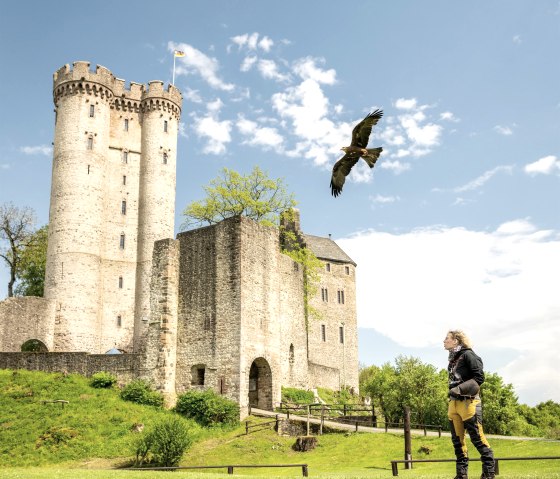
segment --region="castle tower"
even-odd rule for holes
[[[45,298],[56,300],[55,350],[101,353],[115,347],[129,351],[133,349],[136,304],[142,305],[150,281],[143,272],[149,271],[154,240],[173,236],[173,225],[177,131],[181,105],[181,93],[173,86],[164,91],[162,82],[152,82],[147,90],[143,84],[131,83],[129,89],[106,68],[99,66],[91,72],[89,62],[75,62],[72,68],[67,64],[55,73],[53,94],[56,110]],[[155,126],[157,116],[161,127]]]
[[[150,305],[150,287],[152,256],[154,241],[166,238],[172,238],[174,234],[175,195],[176,179],[176,154],[178,130],[181,107],[181,93],[171,84],[166,92],[161,81],[152,81],[141,99],[141,120],[142,124],[139,203],[136,290],[136,301],[134,349],[139,350],[149,321]]]

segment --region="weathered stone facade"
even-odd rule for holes
[[[0,357],[0,366],[91,374],[103,370],[113,372],[124,380],[134,377],[150,378],[172,404],[177,394],[192,388],[210,388],[238,402],[244,413],[249,405],[269,409],[280,401],[281,387],[358,387],[355,264],[331,239],[302,234],[297,211],[290,228],[323,262],[318,294],[310,303],[320,314],[320,319],[305,319],[303,268],[281,251],[280,229],[263,226],[242,216],[173,236],[177,134],[182,95],[173,85],[164,90],[162,82],[150,82],[149,87],[132,82],[129,89],[106,68],[98,66],[94,73],[84,61],[58,70],[54,76],[54,100],[57,112],[55,134],[45,298],[17,298],[0,302]],[[50,353],[16,353],[29,339],[39,340]],[[130,354],[103,355],[113,347]]]

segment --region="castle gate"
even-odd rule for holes
[[[254,360],[251,366],[249,376],[249,406],[266,410],[273,410],[272,391],[272,376],[271,369],[266,359],[261,357]]]

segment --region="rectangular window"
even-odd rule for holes
[[[337,294],[338,296],[338,303],[340,304],[344,304],[344,291],[342,290],[338,290]]]
[[[93,137],[88,137],[87,144],[87,148],[88,150],[92,150],[93,148]]]
[[[122,162],[124,163],[128,163],[128,151],[123,151],[122,154]]]
[[[167,164],[168,160],[168,156],[167,153],[164,152],[163,155],[163,164]]]
[[[122,184],[125,185],[126,185],[126,177],[127,179],[126,175],[123,175],[123,180]]]
[[[129,129],[129,121],[128,119],[124,119],[124,131],[128,131]]]
[[[126,215],[126,202],[124,199],[121,203],[121,213],[122,215]]]
[[[350,274],[350,269],[347,265],[345,268],[345,272],[347,276],[348,275]]]
[[[330,263],[326,263],[326,271],[329,272],[331,271],[331,267]]]
[[[168,121],[166,120],[164,120],[164,132],[168,133],[166,132],[168,132]]]
[[[345,327],[341,326],[339,328],[339,340],[342,345],[344,342],[344,328]]]
[[[123,316],[119,315],[117,317],[117,325],[119,328],[122,324],[122,317]]]
[[[321,338],[323,342],[326,342],[326,327],[323,323],[321,326]]]
[[[324,302],[328,302],[328,292],[327,288],[322,288],[321,291],[322,295],[322,299]]]
[[[89,176],[90,173],[90,165],[88,165],[87,170]]]
[[[120,249],[124,249],[125,245],[125,236],[126,235],[122,234],[120,236]]]
[[[121,275],[118,280],[119,289],[122,289],[123,287],[123,278]]]
[[[95,107],[94,105],[90,105],[89,113],[89,117],[93,118],[94,116],[95,111]]]

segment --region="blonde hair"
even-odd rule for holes
[[[457,340],[461,346],[463,346],[467,348],[471,348],[472,347],[472,343],[468,336],[461,330],[451,330],[447,332],[450,334],[452,338]]]

